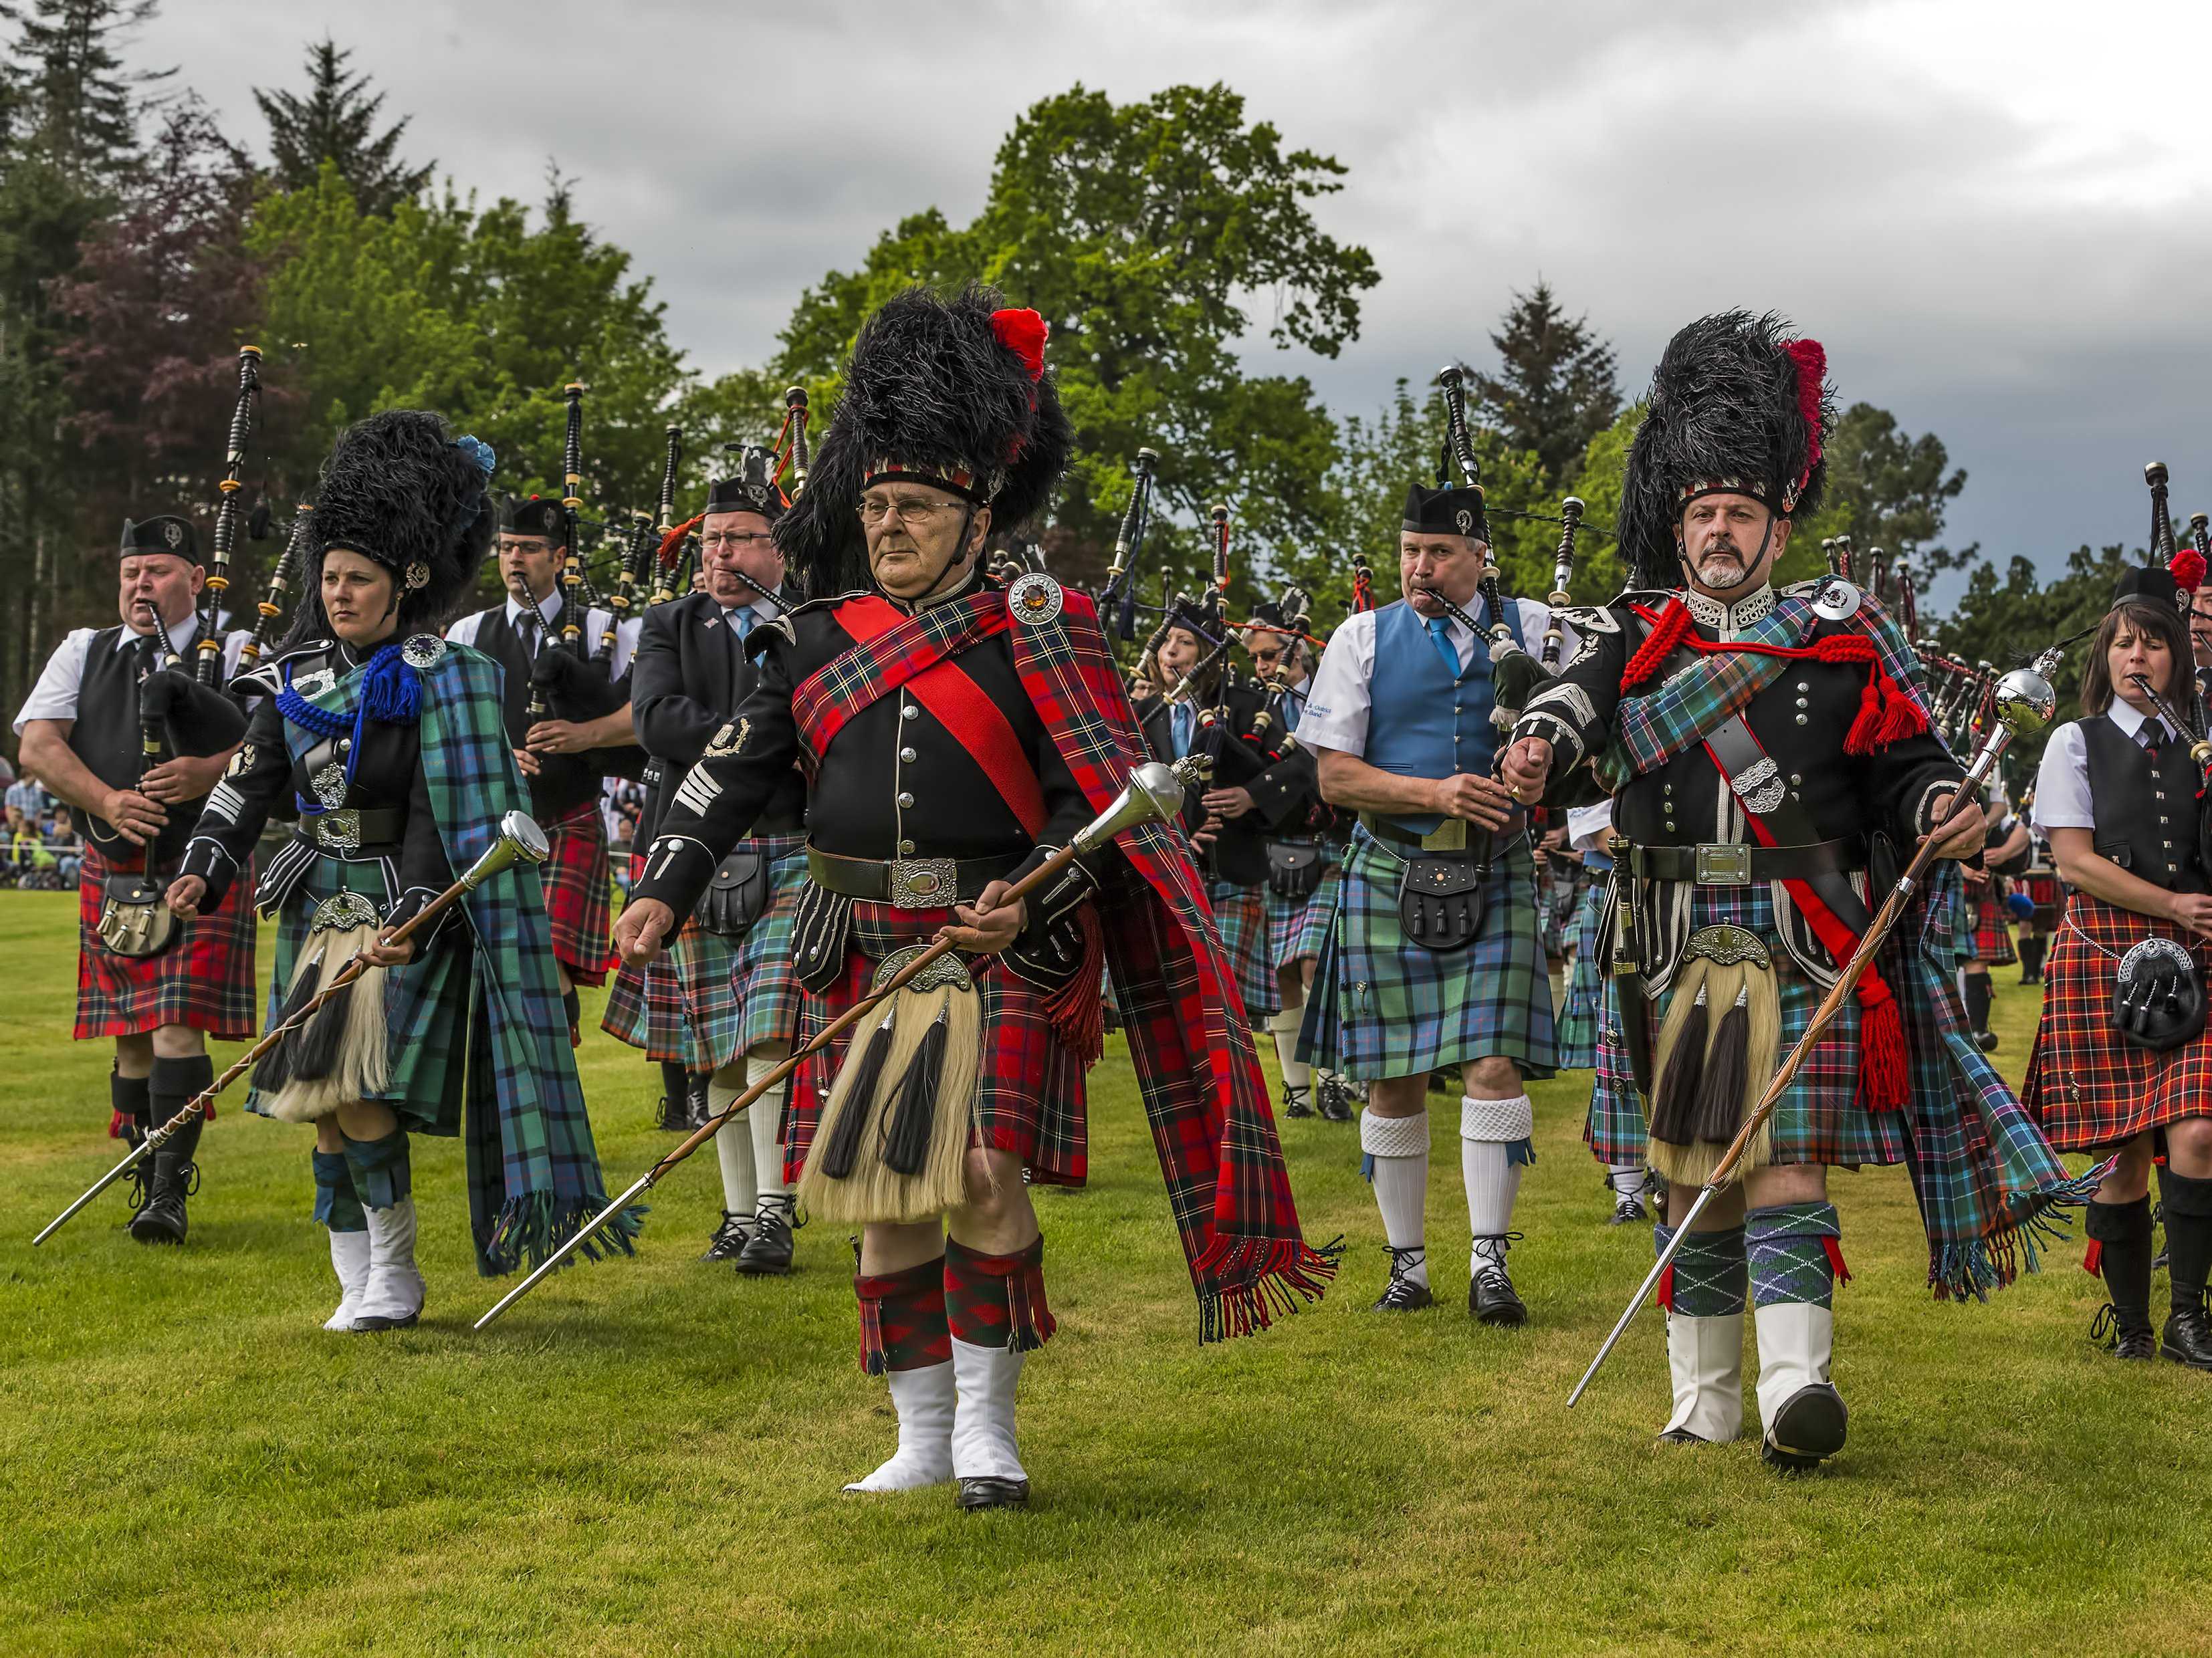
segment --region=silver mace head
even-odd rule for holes
[[[550,855],[550,844],[544,831],[528,814],[519,810],[507,811],[501,819],[497,839],[484,851],[461,878],[463,886],[472,891],[488,878],[520,861],[532,864],[543,863]]]
[[[1100,816],[1076,833],[1074,842],[1085,852],[1096,850],[1127,829],[1146,823],[1172,821],[1181,811],[1186,786],[1201,780],[1206,768],[1188,758],[1171,766],[1152,761],[1134,768],[1117,797]]]
[[[1994,692],[1994,708],[1999,721],[2015,736],[2028,737],[2043,732],[2051,723],[2057,711],[2057,694],[2045,675],[2041,658],[2034,665],[2009,671],[1997,680]]]

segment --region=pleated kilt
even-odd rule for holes
[[[1910,1140],[1907,1111],[1870,1112],[1858,1103],[1860,1012],[1856,1000],[1847,998],[1824,1038],[1816,1045],[1781,1101],[1772,1119],[1772,1163],[1844,1166],[1904,1162]],[[1692,899],[1690,929],[1730,923],[1750,931],[1767,944],[1773,962],[1780,1005],[1780,1054],[1787,1054],[1808,1025],[1824,992],[1786,952],[1781,942],[1770,885],[1761,884],[1744,888],[1697,887]],[[1646,1120],[1620,1025],[1617,1003],[1604,1024],[1586,1138],[1598,1160],[1611,1163],[1639,1161],[1648,1150]],[[1647,1011],[1654,1048],[1669,997],[1662,996]]]
[[[388,1085],[372,1098],[392,1108],[406,1130],[449,1137],[459,1132],[466,1084],[467,1040],[472,1005],[474,953],[466,915],[457,912],[447,916],[428,945],[403,967],[386,970],[384,998],[388,1034]],[[267,1007],[267,1020],[272,1024],[284,1003],[296,963],[309,938],[309,920],[319,902],[348,890],[366,898],[381,912],[386,900],[379,863],[349,864],[331,857],[318,857],[295,883],[279,914],[273,975]],[[267,1115],[259,1091],[249,1090],[247,1108]]]
[[[790,1041],[798,1026],[802,994],[793,970],[793,922],[807,878],[805,835],[757,836],[753,842],[769,858],[769,891],[767,907],[741,938],[729,938],[687,923],[670,952],[697,1071],[713,1071],[737,1062],[751,1048],[764,1042]]]
[[[1356,831],[1344,865],[1337,907],[1299,1038],[1299,1057],[1364,1082],[1413,1075],[1492,1056],[1511,1059],[1529,1079],[1553,1076],[1558,1064],[1548,973],[1538,933],[1533,856],[1524,837],[1493,862],[1483,929],[1471,945],[1446,955],[1407,942],[1398,918],[1401,860],[1362,829]]]
[[[1566,942],[1575,949],[1565,1003],[1557,1025],[1558,1067],[1562,1070],[1593,1069],[1597,1063],[1599,1027],[1605,1005],[1605,964],[1597,960],[1597,943],[1604,905],[1605,884],[1599,881],[1586,888],[1566,932]]]
[[[603,985],[615,958],[611,939],[612,878],[606,830],[599,800],[595,797],[544,825],[550,852],[539,868],[554,955],[575,984],[595,987]]]
[[[1209,900],[1236,981],[1248,1023],[1257,1024],[1280,1011],[1281,1003],[1273,970],[1270,932],[1265,906],[1266,884],[1247,887],[1217,881],[1209,884]]]
[[[1055,1034],[1047,1009],[1048,993],[997,963],[970,960],[981,1021],[979,1072],[973,1099],[977,1144],[1011,1153],[1029,1168],[1033,1183],[1081,1185],[1087,1173],[1085,1068]],[[907,944],[927,944],[951,917],[949,909],[902,910],[879,902],[855,902],[844,973],[823,995],[803,998],[799,1040],[805,1042],[860,1001],[871,988],[878,962]],[[800,1068],[791,1095],[787,1129],[787,1174],[797,1180],[836,1075],[850,1048],[850,1029]],[[866,1036],[870,1023],[864,1017],[853,1028]]]
[[[2036,871],[2021,877],[2021,885],[2035,906],[2034,926],[2047,933],[2056,929],[2061,917],[2065,894],[2059,878],[2054,872]]]
[[[2155,1054],[2124,1042],[2107,1023],[2119,958],[2136,944],[2153,936],[2178,942],[2189,950],[2202,978],[2212,984],[2212,941],[2186,933],[2175,923],[2126,911],[2077,890],[2069,895],[2045,965],[2045,1005],[2021,1096],[2055,1148],[2081,1151],[2115,1145],[2136,1134],[2189,1116],[2212,1114],[2212,1028],[2169,1053]]]
[[[156,957],[132,959],[115,955],[102,943],[97,932],[106,878],[144,868],[143,851],[110,857],[88,841],[80,872],[80,939],[79,976],[74,1035],[76,1040],[148,1034],[164,1025],[182,1025],[224,1041],[250,1041],[255,1034],[253,869],[252,859],[235,878],[222,905],[181,924],[180,940]]]
[[[1338,850],[1333,847],[1322,848],[1326,866],[1314,892],[1304,899],[1285,898],[1264,884],[1261,890],[1267,923],[1270,963],[1278,970],[1306,960],[1318,961],[1334,915],[1342,875]]]
[[[2002,902],[2004,885],[2003,878],[1993,876],[1982,886],[1974,910],[1973,959],[1992,966],[2010,965],[2017,961]]]
[[[617,973],[603,1011],[600,1029],[658,1062],[677,1062],[696,1070],[676,967],[669,952],[664,951],[641,969],[624,963]]]

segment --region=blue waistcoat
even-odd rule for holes
[[[1401,599],[1376,610],[1376,649],[1370,682],[1371,706],[1364,760],[1379,769],[1406,776],[1439,779],[1459,774],[1489,774],[1501,735],[1492,722],[1492,667],[1486,639],[1479,635],[1470,659],[1455,681],[1449,678],[1419,614]],[[1387,820],[1405,834],[1425,836],[1443,821],[1437,814],[1393,817]],[[1516,643],[1525,646],[1516,604],[1506,603],[1504,618]],[[1487,625],[1491,618],[1478,610],[1477,617]]]

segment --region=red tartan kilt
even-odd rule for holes
[[[181,940],[157,956],[136,960],[113,955],[100,943],[96,930],[107,875],[143,868],[143,853],[112,860],[89,843],[85,848],[80,881],[80,963],[75,1035],[77,1040],[149,1033],[165,1024],[184,1025],[223,1041],[250,1042],[258,1031],[254,977],[254,869],[251,859],[233,882],[222,905],[181,924]]]
[[[2076,891],[2069,896],[2046,964],[2045,1005],[2022,1096],[2053,1145],[2060,1151],[2087,1151],[2114,1145],[2166,1123],[2212,1112],[2212,1028],[2170,1053],[2155,1054],[2124,1042],[2109,1024],[2109,1010],[2119,957],[2135,944],[2152,936],[2170,938],[2188,947],[2202,976],[2212,967],[2212,941],[2186,935],[2172,922],[2134,914]]]
[[[2021,877],[2021,885],[2036,907],[2034,926],[2045,932],[2055,929],[2058,922],[2064,896],[2059,878],[2055,873],[2038,872]]]
[[[1991,877],[1984,886],[1976,910],[1975,959],[1989,965],[2008,965],[2018,960],[2007,925],[2002,895],[2003,884],[2001,878]]]
[[[981,1003],[981,1045],[975,1096],[979,1144],[1012,1153],[1030,1169],[1034,1183],[1081,1185],[1087,1174],[1085,1066],[1055,1034],[1047,1009],[1048,993],[996,963],[970,961]],[[823,994],[805,996],[801,1013],[801,1044],[857,1004],[869,990],[878,961],[906,944],[928,944],[951,917],[946,909],[907,911],[866,902],[856,902],[844,975]],[[801,1067],[791,1092],[787,1133],[787,1172],[795,1181],[811,1142],[823,1102],[850,1044],[849,1030]],[[865,1034],[869,1023],[864,1017],[854,1027]]]
[[[575,984],[601,986],[615,961],[611,943],[611,870],[605,829],[598,799],[593,799],[544,826],[550,847],[548,859],[539,866],[554,953]]]

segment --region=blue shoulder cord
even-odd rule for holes
[[[415,724],[420,718],[422,677],[419,671],[404,660],[401,645],[393,642],[378,648],[367,663],[358,708],[352,717],[322,708],[299,693],[292,684],[293,665],[289,661],[283,666],[283,683],[276,701],[284,719],[325,740],[349,733],[352,738],[345,755],[345,774],[349,787],[362,750],[363,728],[369,719],[386,724]],[[303,816],[318,816],[327,809],[320,800],[295,793],[298,809]]]

